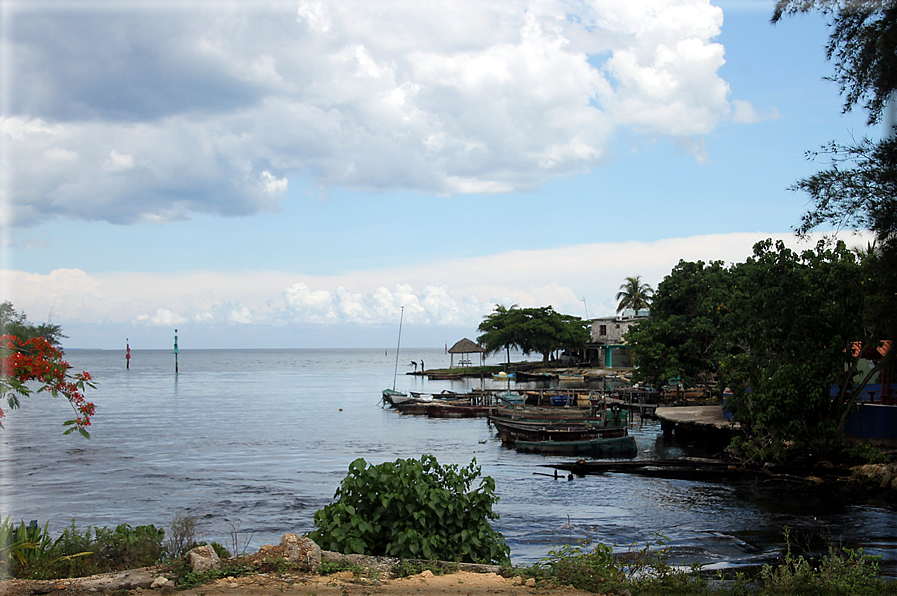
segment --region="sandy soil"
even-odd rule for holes
[[[323,596],[366,595],[378,594],[399,596],[427,594],[492,595],[561,594],[569,596],[583,596],[589,593],[566,587],[552,587],[548,589],[537,589],[532,584],[528,586],[518,578],[507,578],[491,573],[456,572],[452,574],[436,576],[428,570],[420,574],[400,579],[380,580],[368,578],[355,578],[350,571],[327,576],[306,576],[279,581],[257,576],[230,581],[224,580],[200,588],[177,593],[192,596],[210,596],[227,594],[233,596],[274,596],[282,594],[295,594]]]
[[[528,583],[518,578],[505,578],[494,573],[475,573],[463,571],[437,576],[428,570],[420,574],[400,579],[379,579],[375,577],[357,577],[348,571],[326,576],[311,574],[263,574],[233,578],[226,578],[188,590],[180,591],[135,589],[127,593],[136,596],[159,596],[166,593],[173,596],[279,596],[292,594],[306,596],[338,596],[365,595],[403,596],[432,594],[447,595],[502,596],[544,594],[571,596],[595,596],[569,587],[551,586],[536,587],[531,579]],[[62,580],[55,582],[34,582],[22,580],[0,581],[0,594],[7,596],[31,596],[37,594],[47,594],[51,596],[80,596],[100,593],[85,590],[71,580]]]

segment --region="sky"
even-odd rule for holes
[[[792,234],[809,202],[790,186],[824,166],[805,155],[827,142],[879,136],[860,112],[846,114],[825,55],[827,25],[821,14],[796,15],[771,26],[772,2],[763,0],[302,0],[0,1],[0,295],[35,322],[49,320],[63,326],[65,348],[170,349],[177,328],[180,348],[323,348],[392,346],[402,318],[404,346],[437,347],[477,335],[476,326],[497,306],[546,307],[585,318],[614,316],[620,284],[633,275],[655,288],[680,260],[741,262],[759,239],[780,238],[794,248],[809,247]],[[849,244],[865,244],[866,237],[840,233]]]

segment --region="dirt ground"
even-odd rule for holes
[[[494,573],[475,573],[463,571],[437,576],[428,570],[420,574],[398,579],[379,579],[375,577],[356,577],[349,571],[326,576],[311,574],[264,574],[222,579],[188,590],[173,592],[169,589],[135,589],[127,592],[134,596],[158,596],[165,594],[176,596],[277,596],[290,595],[315,596],[345,596],[364,595],[403,596],[435,594],[441,595],[500,596],[536,595],[589,596],[595,595],[568,587],[551,586],[536,588],[530,580],[529,585],[520,578],[505,578]],[[4,596],[29,596],[45,594],[49,596],[73,596],[103,594],[95,589],[87,590],[77,584],[77,580],[60,580],[56,582],[37,582],[22,580],[0,581],[0,593]]]

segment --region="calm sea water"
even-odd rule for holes
[[[174,375],[174,357],[169,351],[133,351],[130,371],[125,368],[124,351],[70,350],[66,356],[75,369],[90,371],[100,385],[89,397],[98,405],[90,440],[62,435],[60,423],[70,417],[67,402],[42,396],[29,399],[20,410],[10,413],[0,434],[0,516],[46,523],[54,536],[74,520],[79,527],[153,524],[167,529],[176,512],[199,516],[203,537],[231,547],[235,535],[253,551],[263,544],[278,543],[283,533],[312,531],[314,512],[330,502],[351,461],[359,457],[373,463],[432,454],[443,464],[476,462],[496,481],[501,519],[495,524],[509,542],[514,563],[534,563],[555,546],[591,539],[614,545],[620,551],[653,539],[655,532],[667,536],[675,556],[716,566],[751,564],[775,559],[781,553],[783,527],[802,537],[814,536],[884,556],[888,572],[893,574],[897,560],[897,519],[894,508],[885,504],[844,505],[812,498],[769,501],[731,485],[646,478],[621,473],[559,481],[541,474],[552,471],[539,465],[565,459],[518,453],[504,448],[484,419],[441,420],[402,415],[380,406],[380,390],[393,384],[395,350],[183,350],[179,357],[179,375]],[[402,349],[396,386],[398,390],[465,390],[481,384],[481,380],[435,381],[408,375],[410,360],[424,360],[428,369],[449,366],[449,357],[442,350]],[[643,458],[707,455],[696,446],[664,438],[656,422],[633,429]]]

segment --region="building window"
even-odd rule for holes
[[[607,326],[605,325],[600,325],[599,328],[599,335],[607,335]]]

